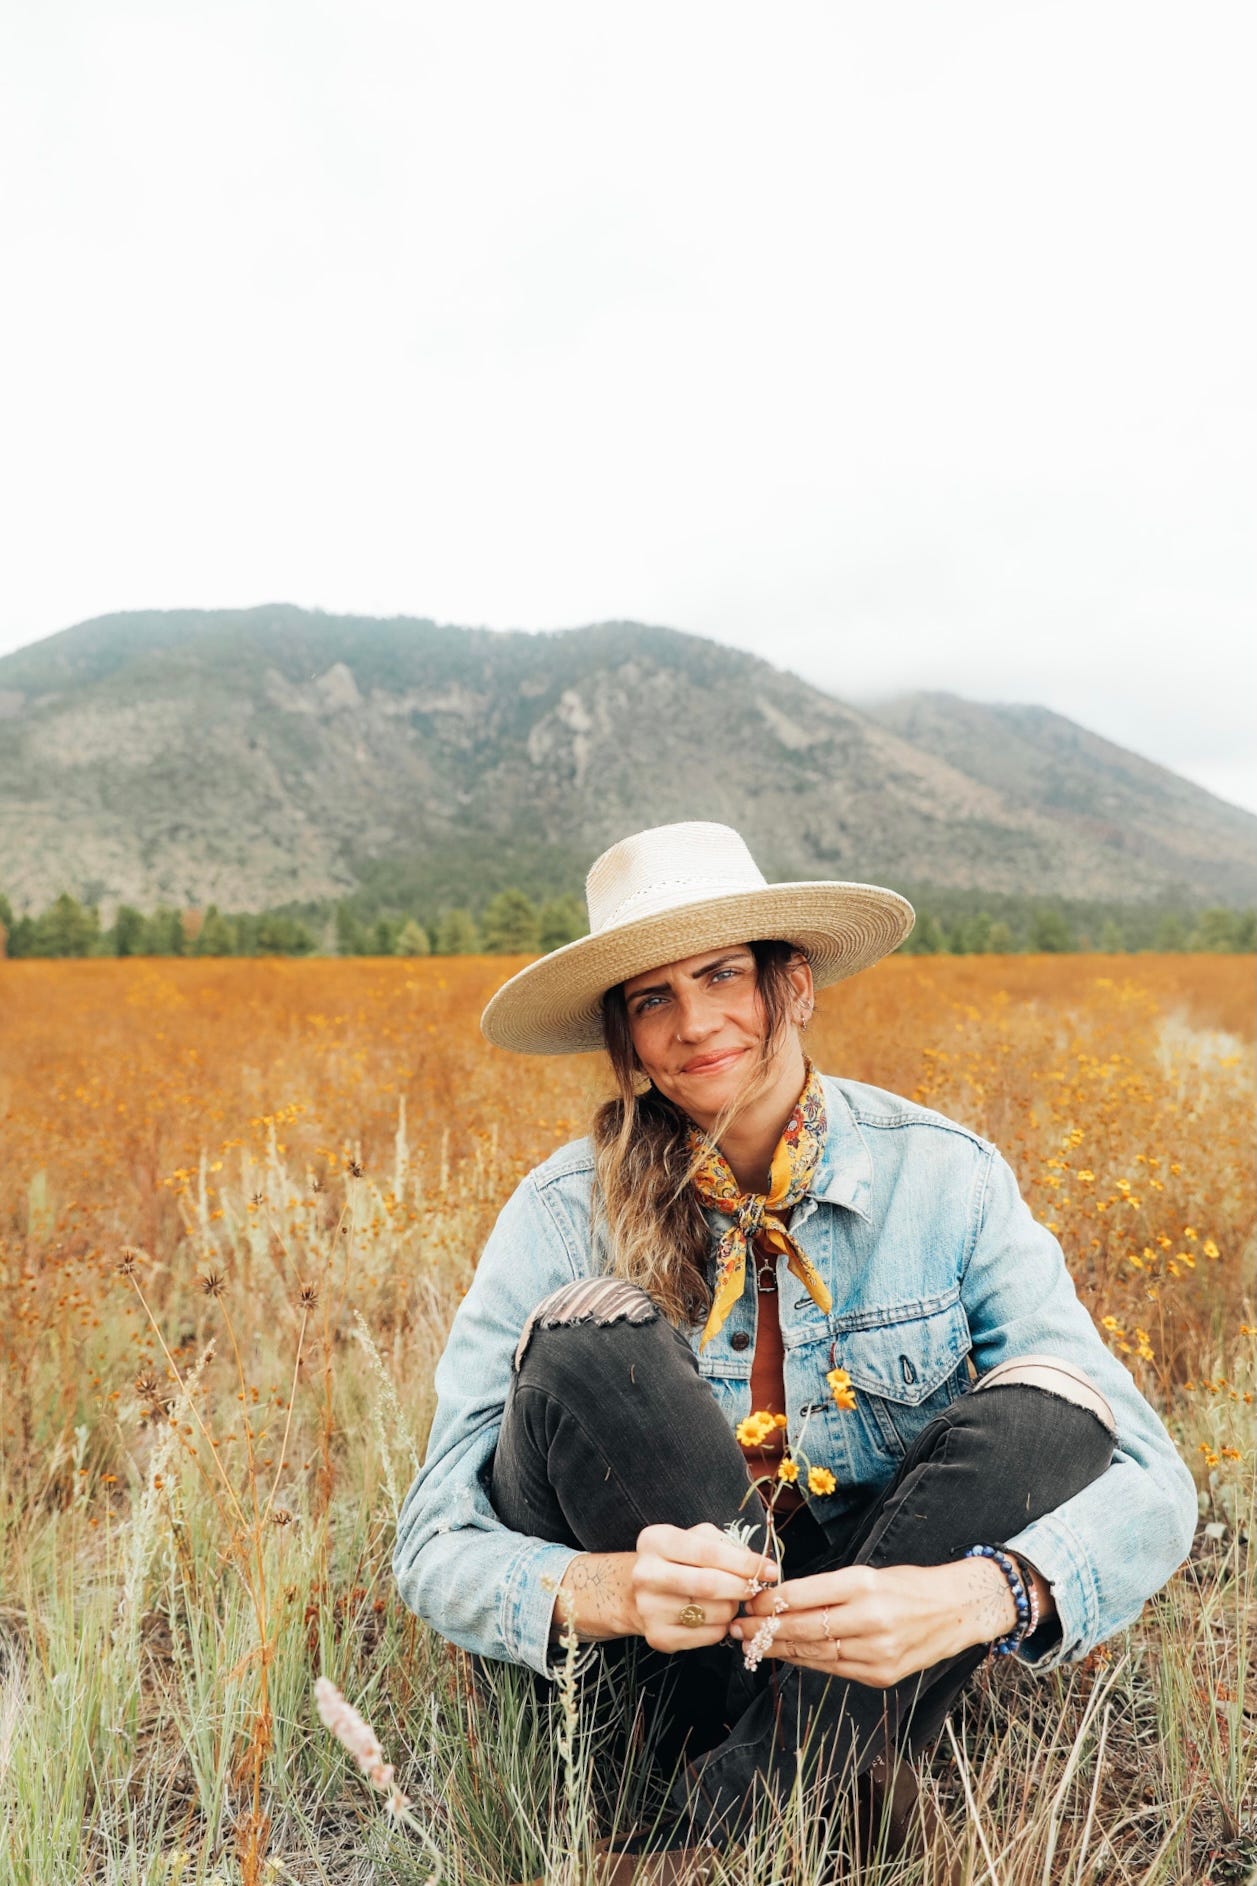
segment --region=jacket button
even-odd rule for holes
[[[735,1351],[740,1352],[745,1351],[750,1345],[751,1338],[748,1332],[739,1330],[734,1332],[730,1339],[731,1348]]]

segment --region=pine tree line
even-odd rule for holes
[[[1257,913],[1217,906],[1193,914],[1168,911],[1150,919],[1142,912],[1126,921],[1111,915],[1088,927],[1075,922],[1059,907],[1048,905],[1029,910],[1020,924],[993,918],[986,910],[950,923],[919,907],[913,932],[902,947],[905,954],[1063,953],[1093,951],[1108,954],[1149,950],[1164,953],[1192,952],[1235,953],[1257,950]]]
[[[464,906],[441,909],[429,925],[409,913],[363,915],[349,898],[313,917],[288,911],[224,914],[212,903],[205,910],[160,906],[148,915],[131,905],[119,905],[112,925],[102,926],[98,908],[63,893],[39,915],[16,916],[0,892],[0,957],[344,955],[348,956],[532,954],[554,950],[586,933],[585,907],[577,896],[567,895],[538,902],[516,887],[491,896],[478,915]],[[968,954],[1077,951],[1248,952],[1257,949],[1257,912],[1216,906],[1196,911],[1088,906],[1072,913],[1065,904],[1004,898],[998,918],[984,908],[936,911],[918,902],[916,924],[902,951],[907,954]]]
[[[468,907],[441,909],[430,928],[411,915],[379,915],[364,921],[347,899],[336,905],[329,921],[318,922],[282,911],[225,914],[212,904],[204,910],[163,906],[147,914],[130,905],[119,905],[112,925],[102,926],[99,909],[64,892],[40,914],[15,917],[8,899],[0,892],[0,957],[243,956],[329,954],[360,956],[396,955],[533,954],[552,950],[586,933],[585,911],[580,899],[568,895],[536,903],[522,891],[508,888],[489,899],[478,919]]]

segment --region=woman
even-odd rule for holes
[[[1078,1302],[1055,1239],[1033,1219],[997,1149],[958,1124],[883,1090],[817,1073],[803,1051],[815,990],[870,965],[904,940],[914,913],[894,891],[844,882],[767,885],[740,837],[726,826],[690,822],[636,834],[608,850],[588,873],[589,935],[520,971],[490,1001],[481,1025],[491,1042],[525,1053],[608,1051],[618,1090],[585,1140],[563,1148],[525,1178],[495,1226],[436,1373],[438,1404],[426,1461],[400,1513],[395,1570],[405,1602],[456,1644],[548,1674],[565,1626],[584,1640],[633,1640],[663,1764],[676,1763],[670,1843],[680,1849],[737,1836],[761,1795],[784,1799],[800,1769],[808,1785],[861,1775],[867,1809],[888,1793],[892,1836],[912,1795],[911,1757],[935,1737],[966,1679],[993,1646],[1040,1671],[1074,1660],[1132,1620],[1188,1553],[1196,1514],[1195,1486],[1164,1428]]]

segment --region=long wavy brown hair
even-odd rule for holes
[[[602,998],[603,1035],[619,1092],[597,1109],[592,1125],[596,1169],[595,1210],[605,1223],[611,1273],[636,1283],[656,1301],[669,1320],[680,1325],[704,1319],[712,1297],[705,1273],[711,1232],[691,1180],[696,1162],[689,1143],[692,1120],[652,1085],[642,1088],[643,1072],[634,1048],[623,985],[616,985]],[[792,1026],[792,988],[788,971],[805,953],[787,941],[765,940],[750,943],[766,1025],[758,1063],[746,1085],[712,1128],[711,1137],[718,1141],[735,1115],[764,1087],[771,1064]]]

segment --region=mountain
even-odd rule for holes
[[[578,888],[592,856],[626,831],[679,818],[716,818],[738,826],[770,878],[819,876],[1077,897],[1251,902],[1257,889],[1257,818],[1047,711],[924,695],[859,710],[754,657],[669,629],[620,622],[541,634],[461,629],[416,619],[335,616],[279,604],[244,610],[145,612],[96,618],[0,659],[0,883],[17,909],[40,908],[63,889],[110,909],[119,901],[255,908],[343,895],[383,879],[407,887],[415,908],[472,900],[514,880],[540,894]]]
[[[864,711],[903,740],[997,792],[1007,807],[1039,812],[1111,852],[1130,861],[1147,885],[1144,896],[1174,880],[1233,902],[1251,900],[1257,876],[1257,818],[1152,761],[1128,751],[1055,712],[1038,706],[976,703],[945,692],[919,692],[864,706]]]

